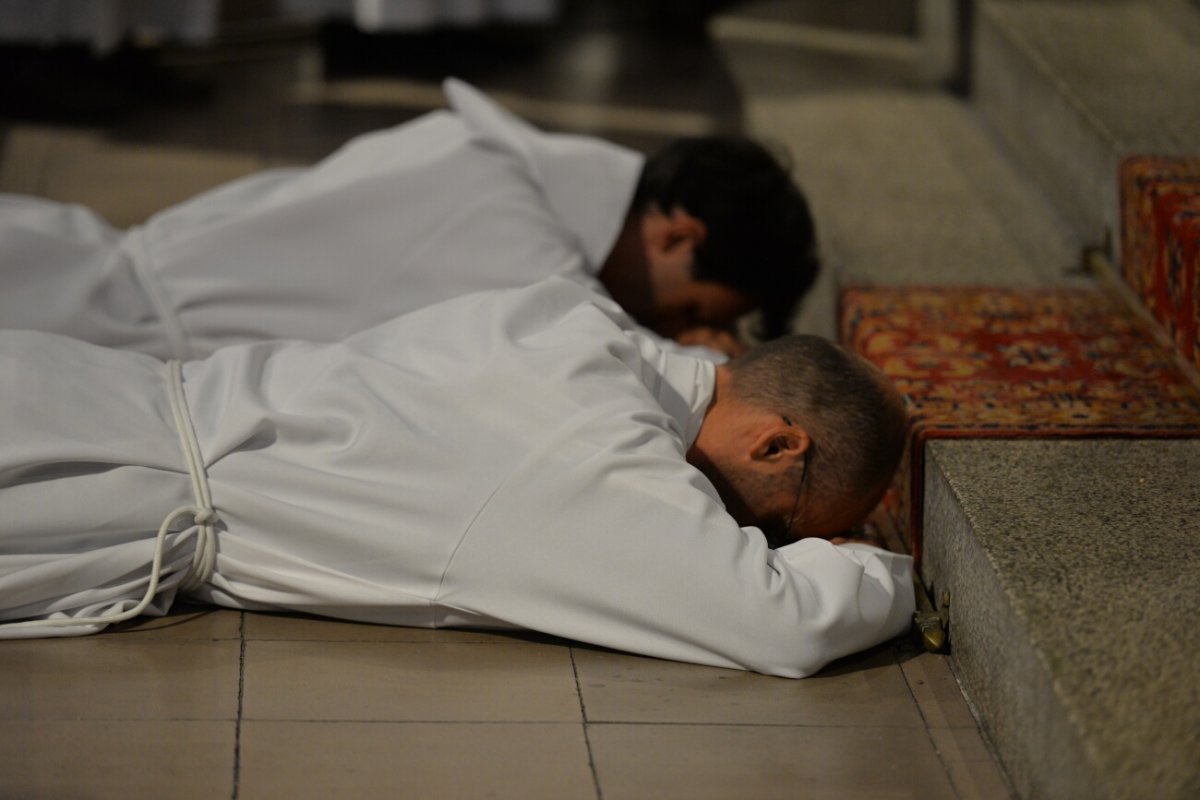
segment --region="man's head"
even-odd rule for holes
[[[646,161],[623,237],[600,276],[613,295],[635,318],[664,335],[675,336],[692,326],[727,327],[748,310],[762,308],[764,338],[783,335],[797,303],[812,284],[819,270],[813,221],[806,201],[785,167],[762,146],[743,137],[708,137],[677,139]]]
[[[773,541],[786,541],[807,536],[833,536],[861,521],[880,499],[898,465],[906,437],[907,417],[901,396],[882,373],[860,357],[817,336],[789,336],[757,346],[718,370],[717,392],[687,459],[710,477],[738,524],[760,526]]]

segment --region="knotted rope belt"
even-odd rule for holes
[[[172,359],[168,364],[169,379],[168,388],[170,403],[185,460],[191,480],[194,504],[180,507],[171,512],[160,527],[156,542],[155,583],[161,561],[165,532],[177,518],[191,513],[197,529],[197,541],[192,563],[179,587],[180,592],[189,593],[203,586],[211,577],[215,567],[216,543],[214,528],[217,518],[212,502],[202,456],[187,405],[183,388],[182,363]]]
[[[194,503],[178,507],[167,515],[157,533],[149,583],[138,605],[121,612],[91,617],[57,617],[0,625],[5,628],[28,627],[67,627],[91,625],[107,625],[127,620],[140,615],[153,600],[160,581],[167,533],[179,519],[190,517],[196,528],[196,545],[191,564],[178,587],[180,592],[187,593],[194,591],[209,581],[215,568],[216,542],[214,527],[218,518],[213,507],[204,465],[184,394],[181,361],[168,361],[168,395],[186,466],[190,475]]]

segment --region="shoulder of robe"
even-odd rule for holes
[[[635,151],[591,136],[543,132],[500,106],[473,87],[451,77],[444,82],[444,89],[451,106],[476,136],[514,156],[520,161],[542,194],[548,208],[572,236],[592,267],[597,270],[603,262],[625,218],[640,176],[644,157]]]

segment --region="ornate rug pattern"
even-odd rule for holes
[[[1122,237],[1122,272],[1126,281],[1173,340],[1184,358],[1200,368],[1200,157],[1129,156],[1120,165],[1120,182]]]
[[[914,555],[919,557],[925,441],[937,438],[1096,437],[1200,437],[1200,392],[1176,361],[1132,315],[1099,290],[1045,290],[951,287],[854,287],[842,291],[839,307],[840,340],[873,362],[890,376],[904,395],[912,417],[909,447],[897,478],[873,522],[891,527]]]

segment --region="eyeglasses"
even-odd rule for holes
[[[786,525],[784,543],[789,543],[797,540],[791,535],[797,513],[800,507],[800,502],[806,486],[811,454],[814,447],[810,440],[810,446],[804,450],[800,477],[797,488],[794,503]],[[786,425],[792,428],[793,422],[784,414],[782,418]]]

